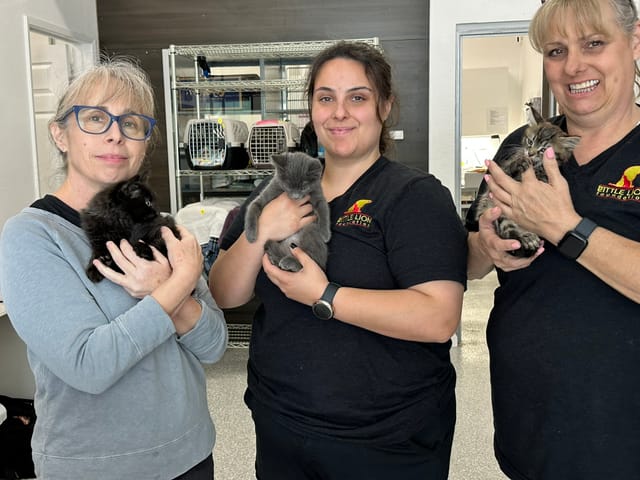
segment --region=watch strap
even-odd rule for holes
[[[557,246],[558,251],[567,258],[571,260],[576,260],[586,248],[588,244],[588,239],[597,226],[597,224],[586,217],[581,219],[581,220],[575,228],[567,232]]]
[[[576,233],[582,236],[585,240],[588,239],[597,226],[597,224],[588,218],[584,217],[573,230]]]
[[[329,282],[329,283],[326,288],[321,297],[321,301],[322,300],[332,305],[333,300],[335,296],[335,295],[340,287],[340,285],[334,282]]]

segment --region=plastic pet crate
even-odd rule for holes
[[[197,169],[243,168],[247,166],[248,160],[244,147],[248,137],[248,129],[246,123],[238,120],[223,118],[213,118],[211,119],[192,119],[188,121],[185,131],[181,152],[185,156],[190,168]]]
[[[263,120],[253,124],[249,133],[248,147],[249,155],[252,165],[256,168],[271,168],[271,155],[297,149],[300,139],[300,133],[297,126],[289,122],[277,120]]]

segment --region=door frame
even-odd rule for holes
[[[25,50],[25,64],[29,73],[27,77],[28,89],[30,93],[28,101],[30,114],[31,144],[31,152],[34,188],[37,197],[42,196],[39,179],[40,175],[40,170],[37,147],[37,135],[48,135],[48,132],[38,132],[35,115],[33,81],[31,71],[32,62],[30,33],[32,32],[52,37],[73,45],[77,48],[81,59],[81,68],[85,68],[90,65],[96,63],[98,56],[98,46],[97,41],[85,35],[70,30],[64,26],[53,24],[33,16],[23,15],[23,30]],[[44,162],[49,159],[40,159]]]
[[[529,21],[510,21],[506,22],[494,22],[467,24],[456,24],[456,50],[455,63],[456,67],[455,78],[455,120],[454,133],[456,141],[455,144],[455,157],[456,167],[454,181],[455,179],[454,200],[459,212],[461,208],[461,188],[462,182],[461,155],[462,119],[462,87],[463,65],[463,42],[465,38],[496,36],[519,35],[526,35],[528,32]]]

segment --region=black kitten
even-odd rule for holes
[[[531,104],[526,103],[529,125],[524,132],[521,148],[514,149],[510,156],[499,165],[511,177],[520,181],[523,173],[531,167],[540,181],[549,182],[543,166],[543,155],[548,147],[553,147],[557,161],[561,165],[571,157],[573,150],[580,141],[580,137],[568,135],[558,126],[546,120],[535,110]],[[521,257],[530,257],[534,255],[540,246],[541,240],[536,234],[525,230],[510,219],[502,215],[495,221],[496,232],[501,238],[519,240],[521,248],[509,252],[512,256]],[[487,189],[480,195],[476,212],[476,220],[487,210],[494,206]]]
[[[88,237],[94,251],[86,271],[90,281],[99,282],[104,278],[92,263],[94,259],[99,259],[102,263],[116,271],[122,271],[113,260],[106,246],[106,241],[112,241],[119,245],[120,239],[126,239],[139,257],[149,260],[153,260],[153,252],[150,245],[158,249],[163,255],[167,255],[166,247],[161,235],[161,226],[168,226],[177,238],[181,238],[172,217],[164,216],[153,206],[154,195],[148,186],[144,184],[138,175],[129,180],[119,182],[97,193],[86,208],[80,212],[82,226]]]
[[[318,219],[289,237],[280,241],[269,240],[265,244],[265,250],[272,264],[276,265],[281,269],[295,272],[300,270],[302,266],[291,252],[291,244],[295,244],[303,250],[324,269],[326,265],[328,254],[327,243],[331,236],[330,210],[322,191],[321,182],[323,166],[319,160],[302,152],[293,152],[272,155],[271,162],[275,168],[275,174],[261,193],[249,204],[245,216],[245,235],[249,242],[255,242],[258,235],[258,219],[265,205],[285,191],[291,199],[299,199],[309,195],[314,214]]]

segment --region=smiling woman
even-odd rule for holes
[[[635,406],[640,399],[636,368],[640,360],[640,325],[636,320],[640,315],[640,257],[640,204],[634,200],[634,174],[640,153],[640,109],[636,103],[637,61],[640,57],[640,22],[631,0],[547,0],[534,16],[530,28],[531,43],[543,56],[545,75],[563,114],[550,120],[580,141],[572,157],[559,168],[553,150],[545,151],[544,167],[550,183],[539,182],[529,168],[518,183],[505,175],[500,166],[522,139],[524,126],[509,134],[488,166],[490,173],[480,191],[490,189],[495,206],[474,222],[475,206],[468,212],[469,276],[477,279],[496,267],[500,284],[488,325],[496,456],[502,469],[510,478],[540,480],[563,478],[624,480],[638,475],[640,460],[633,452],[640,451],[640,414]],[[515,259],[504,253],[520,246],[518,241],[498,239],[492,222],[502,214],[546,240],[532,259]]]
[[[263,480],[284,480],[365,478],[372,480],[393,478],[446,480],[455,421],[455,373],[449,357],[451,338],[460,320],[465,279],[465,234],[449,193],[435,177],[386,159],[390,114],[395,104],[390,67],[381,51],[361,42],[339,42],[317,55],[310,69],[307,92],[313,130],[326,150],[321,181],[323,195],[329,202],[332,235],[328,245],[326,272],[299,246],[292,246],[292,253],[304,268],[296,272],[286,272],[271,264],[263,252],[269,241],[284,238],[315,220],[307,197],[297,201],[283,194],[266,204],[259,217],[258,239],[250,244],[244,231],[244,213],[239,214],[222,241],[220,253],[210,272],[210,286],[218,303],[233,307],[248,301],[255,293],[265,303],[257,311],[253,325],[245,400],[251,410],[256,432],[256,475]]]
[[[153,93],[145,73],[136,65],[116,58],[91,67],[72,82],[59,103],[56,115],[50,123],[51,137],[63,159],[66,175],[63,184],[52,194],[40,199],[6,222],[0,241],[0,287],[12,325],[27,347],[36,382],[35,405],[37,415],[32,444],[37,478],[59,479],[74,478],[151,478],[212,479],[213,473],[212,447],[216,436],[208,410],[202,362],[213,363],[223,355],[227,342],[226,324],[202,277],[202,252],[196,238],[183,228],[178,235],[163,227],[162,236],[167,248],[166,256],[155,250],[152,259],[139,258],[128,241],[109,242],[105,245],[120,271],[109,268],[97,259],[92,263],[108,281],[93,283],[85,273],[92,251],[85,232],[81,227],[80,213],[102,189],[129,179],[140,171],[153,133]],[[157,418],[172,420],[161,424]]]

